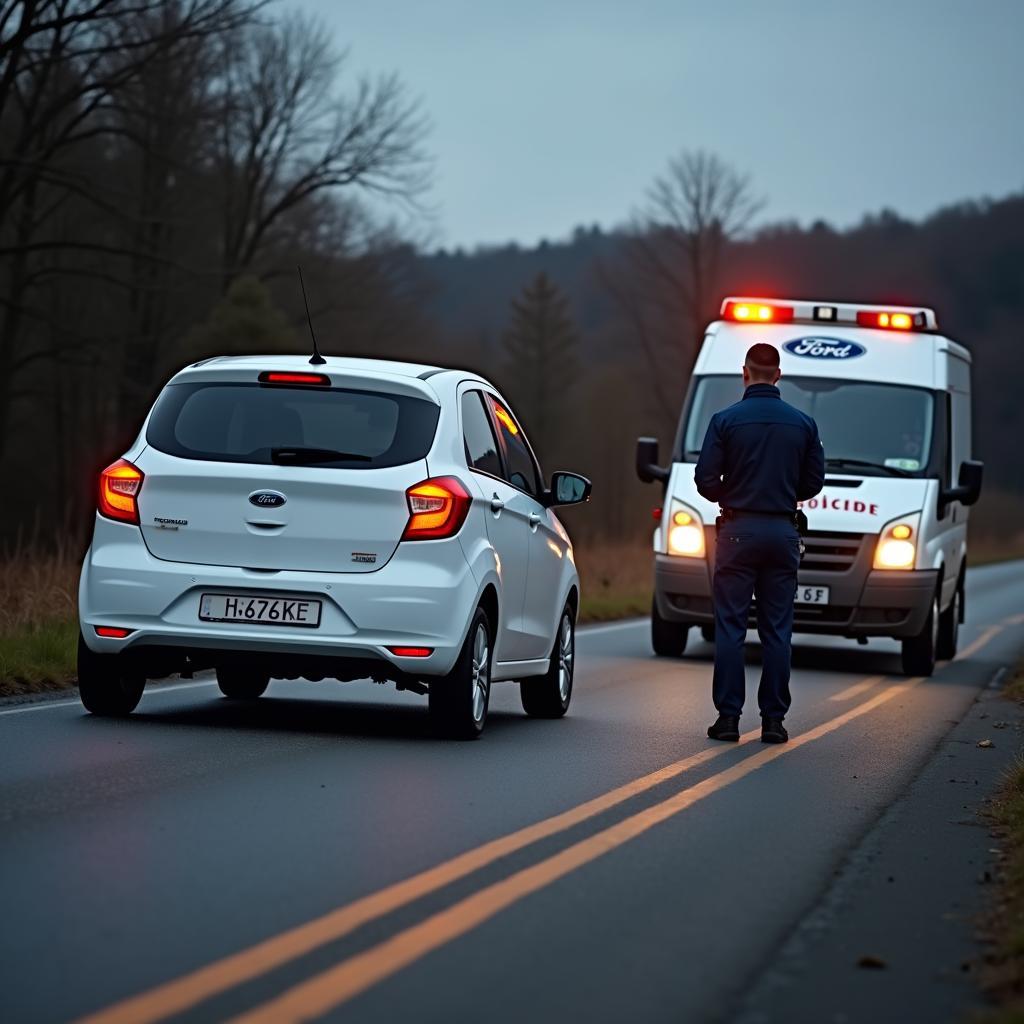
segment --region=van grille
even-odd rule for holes
[[[808,531],[804,538],[806,550],[799,568],[809,571],[842,573],[851,569],[857,560],[865,535],[822,531]]]

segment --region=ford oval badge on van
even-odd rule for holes
[[[832,359],[850,359],[863,355],[866,351],[865,347],[854,341],[823,337],[804,337],[794,339],[783,344],[783,349],[794,355],[811,358]]]

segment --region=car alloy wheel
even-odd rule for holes
[[[490,649],[487,628],[485,622],[478,622],[473,643],[472,670],[473,692],[473,717],[475,722],[482,723],[487,708],[490,683]]]
[[[575,614],[571,605],[566,604],[560,618],[547,670],[543,675],[526,678],[521,681],[520,690],[522,706],[529,716],[542,718],[561,718],[567,711],[572,697],[575,661]]]
[[[559,641],[559,694],[562,701],[566,701],[571,691],[573,673],[574,653],[574,633],[570,616],[567,611],[562,617]]]

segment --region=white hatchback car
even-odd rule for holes
[[[431,714],[444,734],[475,738],[485,726],[492,680],[520,680],[523,707],[531,716],[564,716],[572,694],[575,626],[580,591],[570,538],[552,508],[588,500],[590,481],[574,473],[555,473],[548,489],[522,428],[495,387],[469,372],[405,363],[328,357],[321,366],[297,356],[216,357],[184,368],[162,390],[132,448],[101,474],[95,530],[80,578],[79,686],[83,704],[94,714],[127,715],[140,700],[147,679],[213,667],[223,694],[235,699],[257,699],[273,678],[393,680],[399,687],[428,695]]]

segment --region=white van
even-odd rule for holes
[[[747,350],[754,342],[769,342],[781,352],[781,397],[815,418],[825,451],[827,475],[822,493],[802,505],[809,522],[795,597],[794,632],[828,634],[858,639],[882,636],[901,639],[904,673],[930,676],[937,660],[955,655],[959,623],[963,622],[968,509],[979,497],[983,466],[971,458],[971,354],[938,331],[934,311],[917,307],[884,307],[812,301],[730,297],[723,302],[721,318],[709,326],[693,372],[668,466],[659,465],[657,440],[639,438],[636,469],[641,479],[665,484],[663,511],[654,535],[655,591],[652,613],[652,642],[657,655],[679,656],[685,648],[690,627],[699,626],[706,639],[713,639],[712,577],[718,507],[697,494],[694,467],[712,414],[742,398],[741,367]]]

